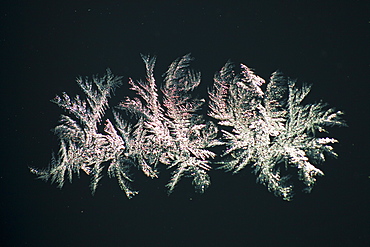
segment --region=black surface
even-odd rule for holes
[[[369,36],[370,6],[368,1],[338,1],[195,1],[185,4],[174,1],[124,1],[95,3],[87,1],[2,1],[0,10],[1,30],[1,140],[0,188],[1,192],[1,246],[370,246],[369,199],[370,195],[369,132]],[[267,79],[274,70],[279,69],[289,76],[314,85],[309,100],[316,101],[320,99],[344,111],[349,128],[333,128],[329,134],[341,141],[334,147],[340,156],[338,160],[330,159],[321,167],[326,175],[318,179],[318,183],[311,194],[297,193],[293,202],[285,202],[269,193],[264,186],[255,183],[255,178],[248,168],[238,175],[225,174],[220,171],[211,171],[212,185],[204,195],[194,194],[190,181],[184,180],[169,198],[166,194],[164,186],[169,175],[154,181],[138,176],[135,185],[142,191],[135,199],[127,200],[113,179],[104,178],[95,196],[90,196],[89,179],[83,176],[61,190],[50,184],[37,180],[28,170],[28,166],[46,167],[51,157],[51,150],[57,150],[57,140],[49,130],[55,126],[62,110],[48,101],[65,90],[70,96],[80,92],[74,80],[79,75],[103,74],[107,66],[116,74],[137,79],[144,78],[144,66],[140,59],[140,53],[158,55],[156,74],[158,79],[174,59],[189,52],[196,58],[192,66],[203,73],[203,84],[196,93],[206,98],[206,88],[211,85],[213,74],[229,59],[237,63],[242,62],[255,69],[256,73]],[[116,103],[128,94],[126,85],[116,92]]]

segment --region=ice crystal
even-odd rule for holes
[[[215,125],[210,122],[205,122],[200,114],[196,114],[205,100],[192,98],[189,92],[195,89],[200,83],[200,73],[196,73],[189,69],[190,56],[189,54],[174,61],[165,74],[164,81],[162,88],[163,100],[159,100],[156,84],[153,74],[155,59],[147,56],[143,56],[147,72],[147,76],[146,81],[141,81],[135,82],[130,79],[131,89],[137,92],[141,99],[137,98],[132,99],[128,98],[119,105],[119,108],[128,111],[138,117],[142,129],[145,133],[140,140],[145,143],[145,148],[141,149],[142,154],[139,161],[146,164],[150,167],[156,167],[158,162],[166,165],[170,168],[174,169],[171,180],[167,185],[170,194],[183,175],[193,178],[193,184],[199,192],[203,192],[210,185],[210,179],[207,173],[211,168],[209,164],[209,159],[215,157],[215,154],[207,149],[217,144],[217,129]]]
[[[189,69],[190,55],[186,55],[171,64],[166,74],[162,88],[163,99],[159,99],[157,87],[153,74],[156,57],[142,56],[147,69],[147,76],[146,81],[138,81],[128,80],[132,90],[136,91],[139,97],[131,99],[127,97],[117,108],[127,111],[136,117],[137,121],[134,125],[120,116],[118,112],[113,111],[115,126],[107,118],[103,134],[98,132],[98,127],[108,107],[108,99],[112,91],[121,84],[121,78],[113,76],[109,69],[103,78],[94,77],[92,81],[79,79],[77,83],[86,95],[86,100],[81,99],[78,95],[72,100],[65,92],[62,97],[57,96],[52,101],[75,117],[77,121],[66,115],[61,116],[60,124],[54,130],[60,140],[60,148],[58,158],[53,154],[49,169],[42,170],[30,168],[31,172],[36,174],[39,178],[57,183],[61,189],[67,177],[71,183],[73,173],[79,174],[81,170],[91,177],[91,189],[94,194],[102,175],[104,162],[110,161],[107,171],[110,177],[116,177],[121,188],[129,199],[138,192],[130,190],[129,182],[133,182],[128,174],[132,167],[139,167],[148,177],[155,178],[159,176],[156,168],[159,162],[174,170],[170,181],[167,186],[170,193],[184,175],[193,179],[193,184],[197,191],[204,192],[211,182],[207,173],[211,168],[209,159],[213,158],[216,154],[206,149],[220,143],[216,139],[218,128],[211,122],[204,121],[198,112],[205,101],[201,99],[193,99],[189,93],[200,84],[200,74]]]
[[[78,77],[77,82],[87,98],[82,100],[78,94],[73,100],[65,92],[61,96],[57,96],[51,101],[76,117],[77,121],[66,115],[62,115],[60,121],[61,124],[55,127],[54,131],[60,140],[60,147],[58,157],[53,154],[49,168],[44,170],[39,170],[31,167],[31,171],[40,177],[39,178],[57,183],[59,188],[63,187],[66,177],[72,182],[72,176],[74,172],[79,175],[81,170],[91,177],[91,182],[90,186],[93,194],[95,193],[98,183],[102,176],[103,162],[110,161],[108,169],[109,175],[117,177],[121,187],[129,198],[137,193],[129,188],[128,182],[131,181],[127,173],[129,168],[124,158],[125,151],[127,148],[124,139],[117,132],[108,118],[105,123],[104,134],[98,132],[98,126],[101,122],[105,112],[108,107],[108,99],[115,88],[121,85],[121,77],[115,77],[108,69],[106,75],[100,78],[96,76],[92,80],[79,78]]]
[[[270,191],[286,200],[290,200],[293,194],[293,184],[290,178],[295,175],[305,186],[307,192],[311,191],[318,175],[323,175],[322,171],[315,166],[325,161],[325,155],[337,156],[331,145],[336,139],[318,136],[317,132],[325,132],[328,126],[345,126],[344,122],[341,118],[342,113],[321,103],[304,105],[302,102],[309,92],[311,87],[306,85],[298,88],[293,81],[285,77],[279,72],[275,72],[263,91],[264,81],[245,65],[241,65],[241,74],[235,74],[232,63],[228,63],[214,76],[214,84],[209,93],[209,116],[203,116],[199,113],[206,100],[192,97],[192,91],[199,86],[201,79],[200,73],[190,69],[189,64],[192,59],[189,54],[174,61],[164,75],[163,81],[159,90],[153,74],[156,57],[142,56],[146,69],[146,80],[135,81],[130,78],[128,82],[137,96],[133,98],[127,97],[113,111],[113,119],[104,116],[108,106],[108,100],[116,88],[121,85],[121,77],[114,76],[109,69],[103,77],[94,76],[91,80],[78,78],[77,83],[85,95],[72,98],[65,93],[51,100],[70,114],[61,116],[60,123],[54,130],[60,141],[59,153],[52,156],[49,168],[43,169],[30,168],[39,178],[57,183],[61,189],[66,180],[72,181],[73,172],[79,176],[81,171],[91,177],[91,189],[94,194],[102,176],[103,170],[107,171],[108,176],[116,178],[120,187],[129,198],[139,193],[131,189],[132,178],[129,174],[138,169],[151,178],[159,177],[158,166],[163,166],[171,170],[172,176],[167,185],[170,194],[183,177],[190,177],[197,192],[204,192],[210,184],[208,172],[211,168],[212,163],[222,164],[221,168],[237,173],[248,165],[252,167],[257,176],[257,181],[267,186]],[[221,161],[212,162],[216,155],[210,148],[224,144],[225,149],[221,155]],[[210,117],[218,121],[218,125],[208,120]],[[99,127],[104,119],[104,130]]]
[[[219,125],[232,127],[232,132],[222,130],[226,149],[222,155],[227,157],[221,163],[224,169],[237,173],[248,165],[252,166],[258,182],[266,185],[270,191],[286,200],[291,200],[293,193],[293,185],[290,181],[290,177],[297,171],[299,180],[302,180],[306,187],[305,191],[310,192],[316,180],[316,175],[323,175],[322,171],[314,166],[325,161],[324,153],[336,157],[337,155],[333,150],[331,144],[338,141],[332,138],[323,138],[315,136],[315,132],[326,132],[325,126],[344,126],[345,122],[340,118],[343,113],[332,108],[326,109],[325,104],[319,103],[305,105],[301,103],[312,87],[304,84],[300,89],[296,86],[294,81],[284,77],[280,72],[273,73],[264,93],[261,86],[266,82],[254,73],[251,69],[242,64],[240,75],[235,74],[231,63],[227,63],[215,76],[213,89],[209,92],[210,100],[210,116],[219,120]]]

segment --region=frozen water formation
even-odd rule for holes
[[[323,136],[329,126],[346,126],[341,117],[342,112],[328,107],[324,103],[302,104],[312,86],[305,85],[297,87],[295,81],[285,77],[279,72],[274,72],[268,83],[245,65],[241,64],[240,72],[236,73],[233,65],[229,62],[215,74],[213,86],[209,90],[209,100],[191,97],[192,92],[201,82],[201,74],[190,69],[189,64],[192,59],[189,54],[174,60],[163,77],[163,82],[159,90],[153,74],[156,58],[142,55],[146,68],[146,79],[137,81],[129,79],[130,88],[138,95],[134,98],[125,97],[120,104],[112,109],[112,120],[104,116],[109,106],[108,101],[115,89],[122,84],[121,77],[114,76],[109,69],[103,77],[94,76],[90,79],[77,78],[77,83],[83,92],[85,97],[76,96],[72,99],[66,92],[51,101],[64,109],[69,114],[61,115],[59,123],[54,130],[60,141],[60,148],[57,155],[53,154],[49,167],[45,169],[30,168],[30,171],[43,180],[50,180],[61,188],[66,180],[72,182],[73,172],[79,176],[81,171],[91,177],[91,189],[94,194],[105,169],[110,177],[115,177],[120,187],[130,199],[139,192],[131,189],[132,178],[131,174],[136,170],[140,170],[148,177],[155,178],[159,177],[158,166],[164,166],[172,171],[172,177],[166,186],[170,194],[182,177],[190,177],[196,190],[203,193],[210,184],[209,172],[213,167],[236,173],[249,165],[260,183],[266,185],[269,191],[286,200],[292,200],[294,181],[302,181],[306,192],[311,192],[317,176],[324,173],[316,166],[325,161],[325,156],[337,156],[332,147],[336,139]],[[202,116],[200,109],[208,101],[208,116]],[[220,154],[215,153],[215,146],[222,146],[224,151]],[[104,130],[100,131],[104,119]],[[213,159],[218,155],[217,162]]]

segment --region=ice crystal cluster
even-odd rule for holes
[[[119,185],[129,198],[137,194],[130,186],[134,179],[129,175],[138,169],[151,178],[156,178],[160,175],[157,168],[162,165],[171,170],[172,176],[167,185],[170,194],[182,177],[190,177],[196,190],[203,193],[210,184],[209,171],[213,168],[221,168],[236,173],[249,165],[257,177],[257,181],[267,186],[268,190],[286,200],[291,200],[293,193],[293,177],[303,182],[306,191],[310,192],[318,175],[324,175],[316,166],[325,161],[325,155],[337,156],[331,145],[338,140],[327,137],[319,137],[317,132],[327,132],[325,127],[346,125],[341,117],[342,113],[321,103],[307,104],[302,103],[310,90],[310,86],[297,87],[293,81],[278,72],[273,73],[268,84],[242,63],[240,73],[235,72],[232,64],[228,62],[215,76],[208,100],[191,97],[193,92],[201,82],[201,75],[188,67],[192,57],[188,54],[174,61],[164,75],[163,82],[159,90],[153,74],[156,57],[142,56],[146,69],[146,80],[135,81],[129,78],[130,89],[136,92],[137,97],[133,98],[126,97],[119,105],[113,108],[113,120],[104,116],[109,107],[108,100],[115,89],[121,85],[121,77],[114,76],[109,69],[103,77],[94,76],[91,80],[78,78],[77,82],[85,95],[72,98],[65,93],[51,100],[70,114],[61,116],[60,123],[54,130],[60,141],[60,149],[57,155],[53,154],[49,168],[43,170],[34,168],[29,169],[40,178],[54,182],[61,188],[66,180],[72,181],[73,172],[79,176],[81,171],[91,177],[91,189],[94,194],[104,171],[107,170],[108,176],[117,178]],[[202,116],[200,109],[208,101],[208,116]],[[224,151],[220,154],[215,153],[215,146],[222,146]],[[104,131],[99,131],[104,118]],[[218,155],[218,162],[212,161]]]

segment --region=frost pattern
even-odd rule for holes
[[[141,55],[146,67],[146,80],[133,81],[130,77],[129,84],[138,97],[126,98],[113,111],[113,120],[105,118],[104,130],[100,131],[100,126],[109,106],[108,101],[115,89],[121,85],[121,77],[114,76],[109,69],[103,77],[94,76],[91,80],[78,78],[77,83],[85,95],[84,99],[77,95],[72,99],[65,92],[51,101],[64,109],[69,115],[61,115],[60,124],[53,129],[61,142],[58,155],[53,154],[49,167],[43,170],[30,167],[30,171],[42,179],[57,183],[59,188],[63,187],[66,179],[72,182],[73,172],[79,176],[81,171],[91,177],[91,189],[94,194],[105,169],[108,176],[117,178],[120,187],[129,199],[139,192],[131,189],[132,178],[130,174],[139,168],[147,177],[155,178],[159,176],[158,165],[164,166],[172,171],[172,176],[167,185],[170,194],[182,177],[190,177],[197,192],[203,193],[211,183],[208,173],[212,164],[222,164],[221,168],[237,173],[248,165],[252,167],[258,182],[266,185],[270,191],[288,201],[293,197],[293,184],[290,178],[296,174],[298,179],[303,181],[306,192],[310,192],[316,180],[316,175],[323,175],[322,171],[314,166],[325,161],[325,154],[337,157],[331,145],[336,139],[318,136],[316,132],[326,132],[327,126],[346,126],[341,117],[342,113],[321,103],[305,105],[301,103],[312,87],[305,85],[298,89],[293,81],[285,77],[279,72],[274,72],[264,91],[265,81],[245,65],[241,65],[241,74],[235,74],[232,63],[228,63],[215,75],[213,87],[209,92],[209,116],[201,116],[200,111],[205,100],[192,97],[191,92],[199,86],[201,79],[200,73],[190,69],[189,64],[192,59],[189,54],[174,61],[164,75],[163,82],[159,91],[153,74],[156,58]],[[210,148],[222,145],[226,148],[220,156],[222,161],[212,162],[216,155]],[[218,125],[206,119],[211,118],[217,121]]]
[[[128,111],[137,117],[140,124],[139,127],[144,133],[139,141],[143,143],[142,148],[138,157],[138,162],[146,167],[156,167],[158,162],[166,165],[170,168],[174,169],[171,180],[167,185],[170,194],[183,176],[192,177],[195,188],[200,192],[204,192],[210,183],[210,179],[207,173],[211,168],[208,159],[215,157],[215,154],[207,149],[217,144],[217,127],[211,122],[205,122],[197,112],[205,101],[201,99],[193,99],[189,93],[197,87],[200,83],[200,74],[196,73],[189,69],[190,56],[189,54],[174,61],[165,74],[162,90],[163,98],[160,104],[155,80],[153,74],[155,58],[143,56],[147,72],[147,76],[146,81],[141,81],[135,82],[130,79],[131,89],[137,92],[140,98],[128,98],[119,105],[120,109]]]
[[[266,82],[254,73],[251,69],[242,64],[240,75],[235,75],[232,64],[228,63],[215,76],[213,89],[209,92],[210,100],[210,116],[219,120],[219,125],[232,127],[232,132],[222,130],[224,141],[227,147],[222,156],[226,156],[225,160],[220,162],[225,170],[237,173],[248,165],[252,166],[254,172],[257,176],[257,181],[267,186],[270,191],[286,200],[291,200],[293,193],[293,185],[289,180],[297,170],[299,180],[303,181],[306,193],[311,191],[318,175],[323,175],[322,171],[314,166],[325,161],[324,153],[336,157],[337,155],[330,144],[337,142],[336,139],[325,137],[317,137],[315,132],[327,132],[325,128],[329,126],[346,126],[341,118],[342,112],[332,108],[326,109],[324,103],[318,103],[305,105],[301,103],[310,91],[311,86],[304,85],[300,88],[296,87],[295,82],[285,77],[279,72],[273,73],[264,93],[260,86]]]
[[[147,56],[142,56],[147,72],[146,81],[138,81],[128,80],[132,90],[136,91],[139,97],[131,99],[127,98],[116,108],[124,110],[136,117],[137,121],[134,125],[120,116],[117,112],[113,111],[115,127],[108,118],[105,124],[104,133],[99,133],[98,128],[108,106],[108,99],[115,88],[121,84],[121,78],[113,76],[109,69],[103,78],[94,77],[92,81],[79,79],[76,81],[86,96],[86,100],[82,100],[78,94],[73,100],[65,93],[61,96],[57,96],[52,101],[75,117],[77,121],[66,115],[61,116],[60,124],[54,130],[60,140],[60,148],[58,158],[53,154],[49,169],[42,170],[30,168],[31,172],[36,174],[39,178],[57,183],[59,188],[63,187],[66,177],[71,183],[73,172],[79,175],[81,170],[91,177],[91,188],[93,195],[102,176],[104,162],[110,161],[107,171],[110,177],[116,177],[121,188],[129,199],[139,192],[130,190],[129,183],[133,181],[128,174],[132,167],[138,167],[149,177],[154,178],[158,177],[157,167],[158,163],[166,165],[169,169],[173,169],[172,177],[167,186],[170,194],[183,176],[192,177],[195,189],[202,193],[210,184],[210,179],[207,173],[211,168],[209,159],[215,158],[215,154],[206,148],[220,144],[217,140],[217,127],[211,122],[206,122],[198,112],[205,100],[191,98],[190,92],[200,84],[200,74],[189,69],[190,55],[186,55],[171,64],[165,76],[162,90],[163,100],[159,100],[158,92],[153,73],[156,58]]]
[[[108,172],[110,176],[114,176],[118,179],[120,186],[129,198],[138,192],[131,191],[127,183],[131,180],[127,174],[129,167],[124,157],[124,152],[126,149],[124,138],[118,134],[110,120],[106,119],[104,134],[98,133],[98,127],[108,106],[108,99],[115,88],[121,85],[121,78],[113,75],[110,70],[107,70],[107,74],[101,78],[95,77],[90,81],[87,79],[78,78],[77,83],[86,95],[86,100],[81,99],[78,94],[73,100],[65,92],[61,96],[57,96],[51,101],[76,117],[77,121],[66,115],[62,115],[60,121],[60,125],[56,126],[54,130],[60,141],[60,147],[58,157],[53,154],[49,168],[44,170],[39,170],[31,167],[31,171],[37,175],[42,179],[57,183],[59,188],[63,187],[66,177],[72,182],[72,176],[74,172],[79,175],[81,170],[91,177],[91,182],[90,186],[93,194],[95,193],[98,183],[102,176],[102,172],[103,168],[102,163],[110,161]]]

